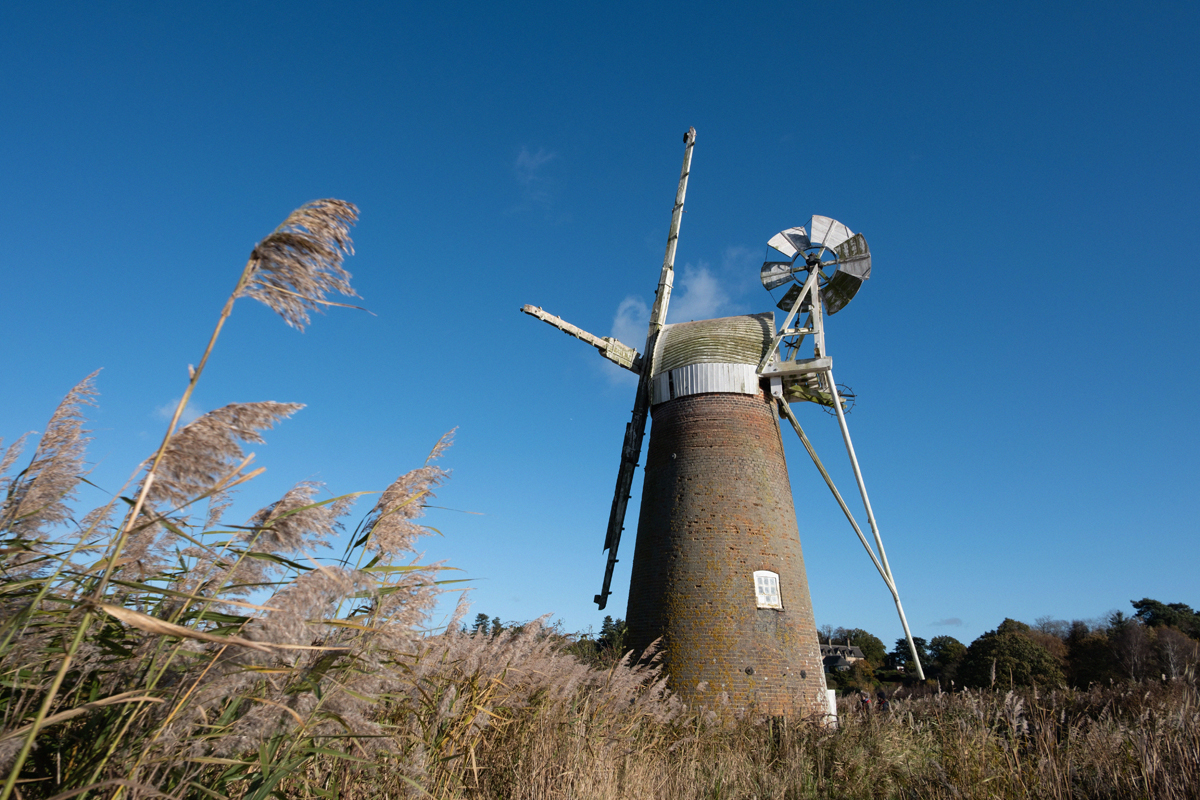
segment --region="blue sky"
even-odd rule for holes
[[[338,196],[362,208],[350,270],[369,314],[336,309],[300,335],[252,301],[240,301],[194,399],[197,411],[258,399],[307,404],[255,450],[268,471],[238,502],[244,517],[304,479],[324,480],[334,493],[378,489],[421,460],[443,431],[459,428],[445,464],[455,471],[428,520],[444,534],[426,541],[425,559],[445,561],[473,579],[474,612],[520,621],[551,612],[573,631],[598,626],[603,534],[634,383],[591,349],[517,312],[531,302],[601,336],[618,332],[639,348],[662,257],[686,128],[698,130],[671,320],[770,310],[756,274],[771,234],[825,213],[866,234],[874,256],[873,279],[827,330],[837,376],[860,396],[849,422],[914,635],[973,639],[1005,618],[1093,618],[1144,596],[1199,606],[1195,504],[1199,338],[1192,327],[1200,289],[1197,223],[1200,10],[1191,3],[822,4],[477,4],[416,8],[396,4],[220,3],[179,6],[119,1],[111,4],[7,4],[0,13],[0,216],[6,345],[0,353],[0,436],[40,429],[63,393],[99,366],[93,480],[115,490],[162,436],[162,407],[177,399],[251,247],[305,200]],[[889,643],[902,634],[888,594],[797,441],[785,439],[818,624],[866,627]],[[854,487],[834,421],[811,405],[796,411],[847,496]],[[633,541],[628,533],[608,612],[623,616]]]

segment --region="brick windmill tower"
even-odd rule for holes
[[[768,289],[795,283],[779,306],[791,311],[782,331],[776,331],[773,312],[669,325],[665,322],[673,281],[673,265],[695,138],[692,128],[684,135],[685,154],[656,298],[643,353],[610,337],[597,337],[532,305],[521,310],[595,346],[605,357],[640,376],[632,418],[627,426],[604,548],[609,554],[601,593],[594,598],[600,609],[605,608],[648,413],[652,421],[626,619],[634,648],[640,650],[662,636],[664,662],[673,689],[688,702],[724,713],[750,710],[776,715],[801,716],[826,713],[826,686],[781,435],[780,418],[786,416],[809,446],[787,402],[809,400],[842,410],[820,332],[816,359],[794,359],[803,336],[821,330],[821,290],[830,314],[843,307],[869,273],[869,255],[861,235],[834,242],[845,226],[825,231],[828,248],[817,235],[800,241],[795,227],[769,243],[795,260],[764,265],[763,282]],[[846,262],[829,283],[814,277],[801,284],[797,275],[838,269],[840,259]],[[807,328],[788,328],[799,311],[811,311]]]

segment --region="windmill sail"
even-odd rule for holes
[[[865,280],[870,279],[871,269],[871,257],[864,237],[861,233],[853,236],[837,245],[835,249],[837,256],[837,270],[822,291],[827,313],[831,315],[837,313],[851,301]]]
[[[666,250],[654,307],[652,311],[646,345],[643,351],[641,372],[631,420],[627,425],[622,447],[620,465],[603,548],[608,554],[602,591],[593,598],[601,611],[605,608],[610,591],[611,581],[633,482],[633,478],[642,447],[650,401],[650,386],[654,348],[665,321],[673,282],[673,267],[695,140],[695,129],[691,127],[684,137],[685,153],[673,211]]]
[[[794,262],[765,262],[761,268],[760,279],[764,287],[769,291],[779,287],[791,281],[794,267]]]
[[[777,234],[768,241],[768,245],[790,258],[794,258],[797,253],[810,247],[810,241],[805,229],[801,226],[788,229]]]

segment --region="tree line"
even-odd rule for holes
[[[913,639],[927,682],[943,688],[1001,686],[1071,686],[1083,689],[1092,684],[1122,681],[1167,680],[1183,676],[1200,662],[1200,614],[1184,603],[1165,603],[1149,598],[1132,601],[1133,616],[1117,611],[1098,621],[1067,621],[1043,616],[1031,625],[1008,618],[967,645],[948,635]],[[848,643],[861,649],[865,659],[852,663],[849,670],[830,674],[830,688],[868,691],[889,683],[916,683],[916,673],[906,638],[898,639],[890,652],[879,638],[860,628],[836,628],[826,625],[818,631],[822,644]]]
[[[1070,685],[1082,689],[1094,683],[1180,678],[1200,662],[1200,614],[1187,605],[1144,598],[1132,602],[1133,616],[1117,611],[1100,620],[1066,620],[1039,617],[1032,625],[1008,618],[967,645],[950,635],[913,639],[928,684],[948,690],[961,687]],[[919,681],[906,638],[899,638],[890,652],[880,638],[863,629],[824,625],[817,631],[821,644],[848,644],[859,648],[865,657],[844,670],[827,674],[829,687],[846,691],[871,691],[894,684],[913,685]],[[545,627],[546,634],[560,639],[564,649],[589,664],[606,668],[619,661],[629,648],[625,621],[606,615],[599,632],[565,633],[558,622]],[[462,630],[477,636],[493,637],[505,631],[521,631],[524,623],[502,623],[500,619],[480,612],[471,625],[463,624]]]

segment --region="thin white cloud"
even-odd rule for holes
[[[714,318],[730,312],[730,293],[713,272],[707,263],[702,261],[696,266],[688,264],[677,271],[668,312],[668,322],[675,323]],[[642,297],[631,295],[623,299],[615,312],[610,336],[641,351],[644,347],[650,314],[650,307]],[[738,248],[728,248],[722,264],[745,258]],[[608,371],[618,383],[633,376],[626,371],[616,369]]]
[[[729,293],[704,261],[697,266],[686,265],[676,273],[676,278],[668,310],[668,321],[673,323],[713,318],[720,315],[729,304]],[[616,311],[613,319],[611,336],[625,343],[640,349],[643,345],[649,321],[650,308],[644,299],[634,294],[623,299]]]
[[[750,309],[755,311],[764,310],[772,303],[760,280],[760,273],[764,255],[762,249],[741,245],[732,245],[725,248],[722,254],[720,273],[732,296],[749,303]]]
[[[761,251],[742,245],[732,245],[725,248],[722,255],[722,271],[729,272],[739,275],[748,274],[757,277],[761,263]]]
[[[720,310],[729,303],[729,295],[709,268],[708,264],[702,261],[695,267],[689,264],[685,265],[678,276],[668,309],[668,322],[685,322],[695,320],[709,319],[720,315]]]
[[[201,416],[205,413],[202,409],[195,405],[190,399],[180,418],[180,424],[185,425],[193,421]],[[174,398],[167,403],[155,409],[155,416],[161,419],[169,421],[172,418],[181,398]]]
[[[650,310],[646,303],[638,296],[628,296],[619,305],[613,320],[611,336],[628,345],[634,347],[640,351],[644,345],[649,322]]]
[[[668,322],[675,323],[714,318],[734,311],[730,307],[730,291],[705,261],[695,266],[688,264],[677,270],[668,313]],[[622,342],[640,350],[644,347],[651,309],[641,296],[629,295],[622,300],[615,312],[610,335]],[[731,247],[726,249],[722,261],[722,272],[737,271],[753,258],[747,247]],[[622,370],[614,370],[618,378],[630,374]]]
[[[556,153],[548,152],[543,148],[539,148],[536,153],[531,153],[523,146],[516,162],[515,168],[518,178],[521,182],[527,184],[537,180],[540,168],[558,157]]]
[[[527,147],[522,147],[514,166],[514,173],[526,203],[533,203],[543,207],[549,207],[553,199],[554,181],[546,173],[545,166],[559,158],[558,154],[539,147],[536,152],[531,152]]]

